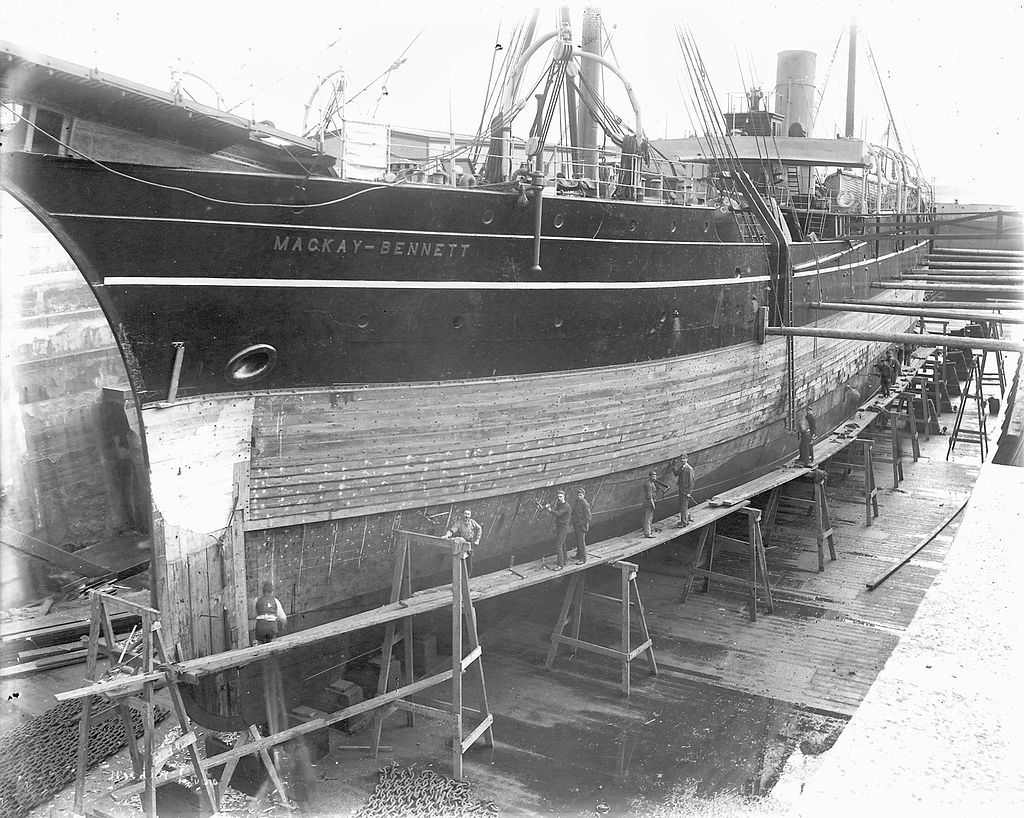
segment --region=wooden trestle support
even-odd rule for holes
[[[869,438],[858,437],[850,447],[849,459],[844,461],[834,457],[827,460],[825,466],[826,470],[833,468],[844,469],[844,474],[848,475],[854,469],[862,470],[864,485],[865,525],[871,527],[874,518],[879,516],[877,489],[874,472],[873,441]],[[856,444],[860,444],[859,449],[860,460],[857,462],[858,452]]]
[[[413,726],[416,713],[451,723],[452,775],[455,780],[462,780],[464,755],[482,736],[485,746],[493,746],[493,715],[489,712],[476,615],[471,595],[468,564],[469,544],[461,538],[443,538],[398,529],[398,554],[396,558],[390,602],[401,604],[412,595],[411,545],[439,548],[450,551],[452,558],[452,669],[441,676],[452,679],[451,711],[418,703],[401,696],[391,699],[387,706],[376,710],[371,740],[374,757],[378,753],[384,720],[398,711],[405,711],[407,726]],[[421,689],[414,679],[412,633],[412,616],[401,619],[401,634],[396,620],[389,621],[386,626],[377,699],[388,695],[389,670],[395,646],[400,642],[404,645],[402,685],[395,693]],[[463,674],[472,667],[479,685],[481,701],[479,723],[467,733],[465,729],[463,698]],[[464,654],[463,623],[465,628],[469,651]]]
[[[708,593],[711,579],[724,583],[738,585],[747,589],[749,593],[749,607],[750,621],[757,621],[757,593],[759,584],[763,592],[768,613],[774,613],[774,603],[768,573],[760,523],[762,511],[745,506],[736,510],[747,515],[747,541],[726,536],[717,532],[717,520],[702,528],[699,537],[697,553],[693,563],[684,570],[681,603],[686,603],[694,580],[697,576],[704,577],[703,592]],[[748,578],[741,578],[714,571],[714,559],[717,551],[734,549],[749,555],[750,574]],[[707,568],[700,568],[705,552],[707,556]]]
[[[191,727],[178,686],[178,679],[164,643],[157,610],[93,590],[91,594],[91,616],[86,669],[88,679],[95,681],[98,661],[101,654],[110,659],[110,668],[104,675],[132,674],[138,669],[143,674],[153,674],[158,658],[160,669],[164,672],[168,692],[182,734],[167,746],[154,751],[155,729],[155,680],[143,683],[141,697],[125,694],[108,697],[122,722],[136,780],[142,778],[140,789],[137,784],[133,791],[141,791],[142,812],[149,818],[156,816],[156,773],[168,758],[186,748],[191,765],[185,772],[196,776],[207,807],[216,813],[218,798],[197,750],[197,734]],[[89,738],[92,724],[92,695],[82,697],[74,799],[74,812],[83,815]],[[138,615],[142,623],[122,642],[118,642],[110,618],[110,610]],[[141,752],[138,746],[129,708],[141,712],[143,731]]]
[[[570,658],[578,650],[586,650],[621,662],[621,685],[623,695],[629,697],[631,685],[631,662],[644,653],[650,665],[650,675],[657,675],[658,669],[637,583],[638,565],[619,559],[609,565],[620,570],[620,598],[585,590],[587,571],[581,571],[571,575],[559,616],[552,634],[545,664],[546,669],[550,671],[553,667],[559,646],[563,644],[570,648]],[[597,644],[580,639],[581,624],[585,597],[620,604],[620,645],[618,649]],[[641,636],[640,644],[631,646],[632,621],[631,611],[635,605]],[[572,636],[566,635],[564,629],[572,621]]]

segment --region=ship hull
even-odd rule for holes
[[[755,340],[757,311],[775,300],[768,243],[738,239],[737,215],[714,208],[543,197],[539,271],[535,269],[534,200],[523,205],[517,193],[375,185],[272,175],[193,171],[14,154],[5,164],[5,183],[58,237],[90,283],[118,340],[139,406],[153,498],[154,596],[183,658],[203,656],[249,643],[251,599],[264,580],[273,582],[295,628],[313,625],[380,601],[391,581],[397,529],[441,534],[459,510],[469,506],[485,532],[473,558],[479,568],[533,559],[551,548],[551,520],[540,508],[560,488],[584,488],[593,510],[592,542],[638,528],[642,478],[653,467],[666,479],[670,460],[687,451],[696,472],[698,501],[776,468],[796,451],[789,397],[815,412],[822,432],[841,425],[873,387],[870,371],[884,344],[796,339],[789,372],[786,339]],[[913,265],[918,248],[816,241],[791,245],[793,321],[856,330],[905,331],[911,319],[838,313],[817,321],[811,301],[894,295],[871,287]],[[231,381],[229,361],[254,344],[274,349],[274,365],[252,384]],[[210,681],[197,696],[211,724],[238,705],[230,683]],[[443,581],[446,569],[439,556],[415,555],[417,586]],[[659,519],[676,508],[674,490],[658,506]]]

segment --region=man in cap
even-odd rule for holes
[[[679,508],[680,516],[678,527],[683,527],[692,521],[692,516],[688,513],[689,502],[692,498],[692,493],[695,483],[694,471],[688,462],[687,454],[682,454],[672,468],[673,475],[677,478],[679,495]]]
[[[808,406],[804,415],[799,418],[797,424],[797,430],[799,449],[799,464],[805,467],[811,467],[814,463],[813,441],[816,429],[816,419]]]
[[[890,393],[890,386],[892,378],[892,368],[886,359],[884,358],[873,366],[879,371],[880,385],[883,397],[888,397]]]
[[[889,364],[891,373],[891,378],[893,382],[901,376],[901,364],[897,359],[893,357],[893,353],[891,349],[885,351],[885,361]]]
[[[649,538],[653,537],[652,527],[656,508],[656,502],[659,484],[656,471],[652,470],[648,473],[647,479],[643,485],[644,498],[642,508],[642,526],[645,538]]]
[[[472,574],[472,557],[473,549],[479,545],[482,534],[482,526],[472,518],[472,512],[468,508],[462,510],[460,515],[444,533],[444,538],[458,537],[466,541],[468,545],[468,552],[466,560],[467,572]]]
[[[575,492],[576,498],[572,507],[571,518],[575,535],[576,545],[575,560],[581,564],[587,560],[586,547],[586,538],[592,517],[591,507],[585,496],[584,488],[577,488]]]
[[[274,587],[271,582],[265,581],[262,586],[263,594],[255,600],[255,639],[257,643],[267,643],[271,641],[277,636],[283,634],[287,624],[287,618],[280,602],[274,595]]]
[[[555,549],[557,562],[556,570],[562,569],[566,562],[566,551],[565,544],[569,534],[572,530],[572,510],[566,499],[565,491],[557,491],[555,504],[547,504],[542,507],[554,516]]]

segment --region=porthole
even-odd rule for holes
[[[560,317],[556,317],[553,321],[553,326],[556,328],[561,328],[564,324],[564,320]]]
[[[370,323],[370,319],[369,315],[364,313],[360,315],[357,320],[357,326],[361,329],[367,329]]]
[[[482,220],[483,224],[488,225],[492,223],[494,219],[494,214],[492,210],[488,209],[483,212],[482,216]]]
[[[734,270],[735,277],[739,278],[742,274],[742,272],[741,268],[737,266]]]
[[[557,228],[563,228],[565,221],[564,214],[560,213],[555,216],[554,222],[554,226]]]
[[[628,228],[630,232],[635,232],[637,228],[637,223],[635,219],[631,219],[628,224]]]
[[[268,374],[276,364],[277,352],[275,348],[267,344],[256,344],[243,349],[231,358],[225,368],[225,374],[228,379],[238,383],[249,383],[257,380]]]
[[[452,319],[451,323],[453,328],[453,329],[460,330],[463,326],[463,319],[461,316],[457,316]]]

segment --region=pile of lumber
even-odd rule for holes
[[[4,679],[21,677],[40,671],[86,661],[87,643],[91,623],[88,614],[62,613],[9,623],[0,628],[0,654],[4,665],[0,670],[0,678]],[[127,632],[141,623],[138,615],[117,614],[110,617],[116,633]]]

